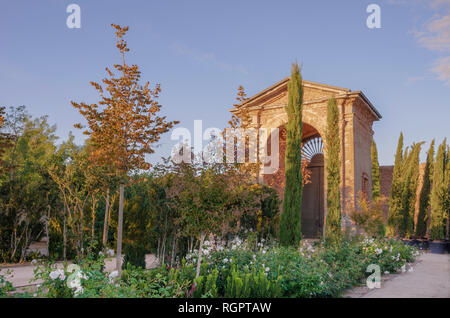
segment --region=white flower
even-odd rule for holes
[[[380,255],[383,251],[382,249],[378,248],[376,248],[375,251],[376,254]]]
[[[78,288],[77,286],[74,292],[75,296],[76,296],[82,293],[84,290],[82,286],[78,286]]]
[[[33,265],[37,263],[37,261],[38,260],[34,259],[31,261],[31,265],[32,263]]]
[[[271,269],[268,267],[264,269],[266,270],[265,271],[267,272]]]
[[[111,257],[115,256],[114,255],[114,250],[107,248],[106,251],[107,255]]]
[[[58,279],[58,278],[62,280],[66,279],[65,278],[65,274],[63,270],[59,269],[58,269],[54,271],[52,271],[49,275],[49,277],[53,280]]]
[[[116,271],[112,271],[109,275],[109,278],[115,278],[119,276],[119,274],[117,270]]]
[[[385,272],[383,273],[387,275],[391,273],[389,271],[385,271]]]
[[[77,279],[74,279],[68,282],[67,284],[69,288],[76,289],[81,287],[81,283],[79,279],[75,278]]]
[[[100,256],[104,256],[104,253],[101,251],[99,251],[98,255]]]
[[[59,272],[57,271],[52,271],[49,275],[49,277],[53,280],[57,279],[59,276]]]

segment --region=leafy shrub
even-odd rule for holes
[[[381,238],[385,236],[385,222],[383,214],[383,207],[386,201],[385,197],[381,196],[371,201],[369,201],[367,197],[364,193],[360,192],[358,195],[358,207],[351,211],[350,216],[352,222],[362,229],[365,233],[371,237]]]
[[[7,280],[7,277],[1,273],[0,274],[0,297],[5,297],[9,291],[14,291],[15,289],[10,281]],[[6,275],[9,275],[9,273],[7,270]]]
[[[124,247],[124,254],[125,254],[123,263],[122,267],[123,269],[127,268],[128,264],[140,268],[144,268],[144,270],[146,265],[145,262],[145,248],[143,245],[139,244],[126,244]]]
[[[134,297],[233,297],[237,298],[248,297],[336,297],[348,288],[364,282],[367,276],[366,270],[369,264],[378,264],[383,272],[397,272],[408,262],[413,262],[418,252],[415,248],[394,240],[357,237],[350,240],[343,240],[338,244],[330,244],[325,242],[303,243],[298,250],[290,247],[281,247],[273,243],[269,245],[265,243],[249,244],[237,238],[229,242],[229,246],[215,245],[210,242],[206,243],[204,261],[201,266],[199,278],[195,279],[196,269],[196,254],[187,255],[178,268],[165,266],[150,270],[139,268],[128,263],[119,278],[117,272],[108,273],[103,271],[104,260],[102,255],[89,255],[76,264],[58,266],[49,262],[42,262],[36,269],[35,278],[43,281],[37,294],[41,297]]]
[[[240,271],[235,265],[233,265],[227,278],[225,288],[224,297],[233,298],[261,298],[263,297],[268,298],[281,297],[282,293],[280,286],[281,276],[280,276],[275,280],[271,280],[268,278],[264,268],[258,270],[254,267],[251,271],[247,270]]]

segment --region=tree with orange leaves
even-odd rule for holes
[[[105,87],[95,82],[90,82],[100,95],[100,101],[96,104],[77,103],[72,101],[72,104],[87,121],[87,129],[80,124],[76,124],[75,128],[84,129],[83,133],[89,136],[93,150],[91,155],[99,165],[109,167],[111,173],[118,174],[121,179],[120,183],[117,249],[117,269],[120,270],[122,242],[123,210],[123,199],[124,187],[129,171],[146,170],[150,168],[150,164],[145,161],[145,155],[154,153],[153,144],[159,140],[161,134],[166,132],[179,122],[175,121],[167,121],[166,117],[157,115],[161,108],[157,101],[161,89],[159,83],[154,89],[150,88],[148,81],[144,86],[140,85],[141,74],[138,65],[126,65],[125,55],[129,50],[124,37],[129,28],[112,24],[117,38],[116,46],[119,50],[123,63],[114,65],[115,70],[120,74],[116,76],[109,68],[105,68],[109,76],[102,80]]]

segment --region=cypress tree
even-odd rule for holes
[[[435,240],[440,240],[444,239],[444,232],[446,213],[446,205],[445,201],[448,190],[448,185],[445,178],[447,161],[446,154],[446,139],[444,139],[443,143],[439,146],[434,165],[432,182],[433,180],[430,197],[431,212],[430,231],[430,239]]]
[[[339,156],[340,152],[339,123],[339,113],[335,98],[331,98],[328,102],[327,115],[327,129],[325,138],[326,142],[327,157],[326,161],[327,175],[327,205],[326,228],[325,236],[327,240],[335,241],[339,239],[341,235],[341,217],[340,194],[340,160]]]
[[[373,201],[377,200],[380,196],[381,195],[380,174],[379,163],[378,158],[378,154],[376,144],[372,139],[371,149],[371,153],[372,181],[372,199]]]
[[[446,228],[446,235],[447,241],[450,237],[450,145],[447,145],[446,158],[446,163],[445,182],[444,189],[446,189],[445,194],[446,192],[445,201],[445,208]]]
[[[402,171],[401,185],[402,189],[400,198],[401,206],[399,213],[399,223],[397,227],[398,234],[402,237],[407,238],[413,233],[414,223],[414,216],[419,172],[419,158],[422,142],[417,144],[413,144],[411,151],[404,159]]]
[[[417,237],[426,237],[427,225],[428,210],[430,203],[431,175],[433,174],[434,148],[435,139],[433,139],[427,154],[427,157],[424,170],[423,182],[419,200],[419,211],[418,216],[415,233]]]
[[[286,110],[288,117],[288,122],[286,126],[286,143],[285,166],[285,177],[286,179],[282,213],[280,217],[279,232],[280,243],[286,246],[289,245],[297,246],[301,239],[301,218],[302,196],[301,150],[302,132],[302,119],[303,97],[302,79],[297,62],[292,65],[291,79],[288,85],[288,103]]]
[[[398,216],[401,205],[400,204],[399,199],[401,195],[401,181],[402,173],[403,151],[403,135],[404,134],[400,133],[396,153],[394,166],[391,187],[391,191],[389,201],[389,206],[387,222],[386,231],[387,236],[391,237],[395,235],[396,225],[398,222]]]

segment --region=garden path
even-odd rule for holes
[[[366,287],[356,287],[346,292],[342,297],[361,298],[450,298],[450,254],[439,255],[439,254],[424,253],[418,257],[417,261],[412,266],[411,272],[407,265],[405,273],[382,275],[381,288],[370,289]]]

